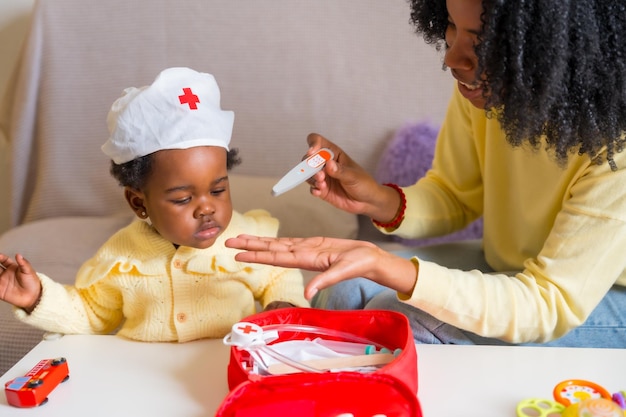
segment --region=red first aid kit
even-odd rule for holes
[[[321,336],[327,341],[368,341],[378,348],[393,353],[393,357],[386,363],[369,372],[344,370],[319,372],[296,371],[291,373],[262,375],[251,371],[253,359],[249,350],[236,346],[231,346],[228,368],[228,383],[231,391],[224,400],[216,413],[216,417],[276,417],[283,416],[318,417],[423,417],[417,396],[417,355],[408,319],[400,313],[380,310],[359,310],[339,311],[308,308],[290,308],[269,311],[249,316],[242,323],[244,328],[259,327],[264,331],[273,331],[278,336],[267,343],[268,347],[281,342],[300,340],[312,340]]]

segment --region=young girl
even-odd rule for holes
[[[261,209],[242,214],[232,210],[227,170],[240,162],[236,150],[229,150],[234,114],[220,109],[220,91],[212,75],[185,68],[171,68],[162,72],[150,87],[130,88],[113,104],[108,117],[110,137],[101,149],[112,159],[111,173],[124,188],[125,198],[138,219],[112,236],[79,271],[74,286],[63,286],[38,272],[19,253],[14,260],[0,253],[0,263],[7,269],[0,269],[0,298],[16,306],[15,313],[20,320],[51,332],[68,333],[109,333],[119,329],[119,335],[142,341],[185,341],[208,337],[222,337],[230,331],[233,324],[254,312],[257,300],[266,309],[290,306],[309,306],[303,295],[302,275],[298,270],[273,267],[256,267],[234,261],[235,250],[224,247],[224,239],[245,232],[275,237],[279,222]]]
[[[379,184],[335,144],[316,134],[309,136],[310,154],[321,147],[330,147],[338,157],[313,179],[312,194],[346,211],[370,216],[381,231],[409,238],[428,237],[457,231],[482,214],[484,221],[482,248],[453,244],[453,252],[432,248],[419,248],[409,260],[365,242],[321,238],[279,239],[244,236],[227,241],[229,247],[251,250],[237,255],[238,260],[324,271],[309,283],[306,295],[313,298],[313,306],[329,308],[386,308],[402,311],[410,318],[415,340],[424,343],[541,343],[564,346],[626,347],[626,154],[623,150],[626,130],[626,5],[620,0],[595,0],[500,2],[489,0],[413,0],[411,19],[427,41],[445,47],[444,64],[458,82],[439,135],[432,169],[417,184],[404,188]]]

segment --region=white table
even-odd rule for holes
[[[42,342],[0,378],[2,389],[5,382],[27,372],[41,359],[62,356],[67,357],[71,378],[53,391],[47,404],[37,408],[19,409],[8,405],[3,392],[0,396],[0,416],[91,417],[159,416],[174,417],[191,417],[212,416],[228,392],[226,373],[230,350],[219,340],[202,340],[183,344],[131,342],[116,336],[65,336],[57,340]],[[514,417],[516,404],[523,399],[534,397],[550,399],[554,385],[565,379],[588,379],[601,385],[611,392],[626,390],[626,350],[434,345],[418,345],[419,397],[425,417]]]

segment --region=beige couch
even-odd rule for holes
[[[244,2],[223,0],[41,0],[35,2],[32,24],[1,114],[1,127],[9,142],[11,229],[0,237],[0,253],[23,253],[37,269],[64,283],[72,283],[77,269],[109,235],[132,219],[118,186],[108,173],[109,162],[99,149],[107,135],[105,120],[109,106],[125,87],[149,84],[158,72],[169,66],[186,66],[214,74],[222,90],[222,106],[236,113],[232,146],[239,148],[244,162],[232,172],[233,199],[237,210],[264,207],[281,220],[281,234],[295,236],[323,235],[383,240],[367,221],[339,211],[309,196],[306,185],[275,198],[269,192],[276,179],[299,161],[306,150],[306,134],[315,131],[332,138],[373,173],[380,154],[394,131],[408,121],[424,120],[441,121],[452,85],[449,75],[441,71],[441,56],[414,34],[409,22],[409,9],[404,0],[251,0]],[[15,321],[8,305],[0,302],[0,375],[41,339],[43,333]]]

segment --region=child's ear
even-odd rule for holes
[[[145,219],[149,217],[147,210],[144,204],[144,198],[143,194],[139,191],[129,187],[125,187],[124,192],[124,196],[132,211],[141,219]]]

